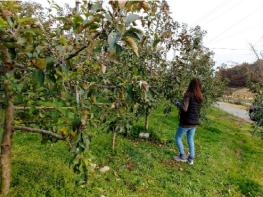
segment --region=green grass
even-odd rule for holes
[[[93,139],[91,145],[92,162],[100,166],[109,165],[111,170],[103,174],[97,169],[89,173],[89,182],[86,187],[79,187],[74,184],[76,177],[68,165],[70,157],[66,146],[61,142],[51,144],[41,145],[39,136],[35,134],[25,134],[17,132],[14,136],[12,162],[13,166],[11,196],[95,196],[105,195],[114,197],[119,196],[140,196],[144,197],[181,196],[263,196],[263,141],[259,138],[250,135],[251,125],[241,120],[216,109],[211,109],[208,116],[209,121],[198,128],[196,134],[196,157],[194,166],[190,166],[184,163],[177,163],[171,159],[178,152],[174,143],[174,137],[178,122],[177,114],[175,110],[167,117],[162,114],[162,106],[150,116],[150,132],[156,141],[146,141],[118,136],[116,152],[111,152],[111,135],[103,134]],[[138,126],[143,124],[139,121]]]

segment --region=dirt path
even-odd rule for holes
[[[224,111],[238,117],[243,119],[247,121],[248,122],[253,122],[250,119],[248,111],[247,112],[246,107],[238,105],[222,102],[217,102],[215,105],[215,106]]]

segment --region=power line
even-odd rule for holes
[[[251,51],[251,49],[247,49],[237,48],[231,48],[217,47],[219,48],[214,47],[209,49],[220,50],[227,50],[240,51]],[[255,50],[258,51],[260,50]]]
[[[231,1],[227,0],[222,2],[216,6],[211,10],[209,11],[205,14],[198,18],[195,22],[195,24],[198,24],[198,21],[203,20],[203,18],[207,19],[207,14],[208,16],[213,13],[217,10],[218,10],[218,8],[222,6],[227,5],[226,3]]]
[[[261,7],[257,7],[257,9],[253,10],[254,11],[249,13],[249,14],[242,18],[238,21],[235,23],[231,25],[219,34],[213,38],[209,41],[208,42],[210,43],[216,40],[222,35],[226,32],[228,31],[237,25],[238,25],[243,21],[250,17],[251,16],[257,12],[255,11],[257,11],[263,7],[263,6],[259,6]]]
[[[263,36],[261,36],[255,43],[256,46],[257,44],[258,43],[263,39]],[[262,33],[262,35],[263,35],[263,34]]]
[[[227,38],[231,38],[235,36],[236,38],[240,36],[243,36],[244,32],[247,33],[251,31],[255,31],[255,27],[254,29],[255,23],[252,27],[250,26],[243,26],[243,28],[241,29],[237,29],[238,32],[242,32],[242,34],[238,35],[237,36],[237,32],[235,30],[234,33],[230,34],[227,34],[229,35],[223,37],[219,39],[217,39],[217,41],[221,40],[223,39],[223,40]],[[255,43],[259,42],[263,37],[263,36],[262,36],[262,38],[261,38],[257,41]],[[256,26],[259,26],[257,23]],[[263,35],[263,34],[262,32],[261,36],[262,35]]]
[[[218,55],[224,55],[226,57],[231,55],[232,56],[234,55],[235,57],[240,56],[247,56],[248,55],[252,57],[253,56],[254,56],[253,52],[252,51],[249,53],[237,53],[233,54],[231,53],[230,55],[229,51],[228,53],[215,53]]]
[[[238,0],[240,1],[236,2],[230,7],[224,11],[223,10],[223,14],[227,14],[226,13],[233,10],[233,8],[236,8],[241,5],[244,1],[245,0]],[[220,14],[218,15],[217,15],[211,19],[209,20],[205,23],[203,24],[206,25],[217,19],[217,18],[221,16]]]

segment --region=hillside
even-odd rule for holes
[[[254,100],[255,96],[248,88],[235,88],[227,87],[224,92],[224,96],[220,99],[225,102],[230,103],[241,105],[243,105],[247,107],[248,108],[250,107]]]
[[[118,136],[117,141],[116,153],[111,152],[111,136],[107,134],[101,134],[93,138],[91,145],[92,162],[100,167],[106,165],[110,166],[110,171],[103,174],[96,169],[90,172],[88,187],[75,187],[74,182],[74,175],[68,165],[70,157],[65,145],[61,143],[41,145],[39,135],[31,134],[15,133],[13,143],[13,155],[12,159],[13,165],[11,196],[19,196],[23,197],[32,196],[114,196],[140,196],[144,197],[163,196],[257,196],[263,196],[263,140],[253,136],[250,134],[251,126],[239,119],[215,109],[209,111],[209,121],[198,128],[196,136],[196,160],[194,166],[190,166],[184,163],[177,163],[171,159],[176,153],[174,138],[177,122],[177,113],[174,109],[172,114],[164,117],[161,106],[150,118],[150,130],[157,141],[153,142]]]
[[[228,85],[231,87],[243,87],[247,86],[248,82],[263,83],[263,60],[259,60],[252,64],[244,63],[240,65],[238,65],[232,68],[224,68],[219,70],[219,73],[223,78],[228,80]]]

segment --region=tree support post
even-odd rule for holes
[[[145,112],[145,120],[144,124],[145,122],[144,127],[146,133],[148,131],[149,123],[149,112],[148,107]]]
[[[117,134],[114,130],[112,140],[112,150],[115,151],[116,138]]]

